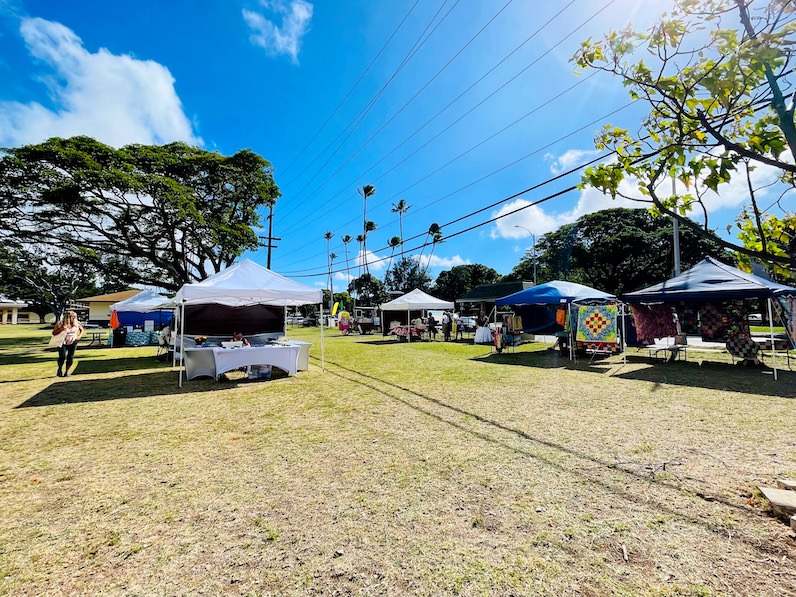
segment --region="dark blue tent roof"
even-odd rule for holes
[[[634,292],[623,294],[622,299],[628,302],[648,302],[710,300],[723,300],[768,297],[783,292],[796,293],[796,289],[742,271],[708,257],[689,270],[665,282]]]
[[[494,303],[499,306],[510,305],[541,304],[557,304],[563,302],[571,302],[575,300],[587,300],[596,299],[609,300],[617,298],[612,295],[584,285],[565,281],[554,281],[538,285],[498,299]]]

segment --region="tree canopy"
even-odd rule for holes
[[[644,201],[650,201],[655,211],[679,218],[688,228],[710,232],[710,202],[718,195],[727,194],[740,187],[749,195],[736,223],[741,230],[740,242],[718,240],[726,247],[786,270],[796,267],[796,220],[785,202],[794,193],[796,141],[793,100],[785,98],[794,87],[793,53],[796,49],[795,4],[790,0],[678,0],[671,14],[665,15],[650,31],[640,32],[630,28],[608,33],[603,40],[583,42],[573,59],[580,68],[602,70],[621,77],[632,98],[643,103],[650,109],[638,134],[607,124],[595,141],[597,149],[611,149],[616,159],[588,169],[582,182],[616,196],[632,197],[626,183],[635,181]],[[672,194],[668,180],[673,175],[684,190]],[[701,225],[687,215],[696,212],[704,220]]]
[[[668,279],[673,273],[673,228],[671,217],[655,216],[645,209],[614,208],[585,215],[577,220],[541,237],[536,247],[539,283],[558,279],[581,283],[614,294],[636,290]],[[681,265],[683,272],[709,255],[727,263],[732,258],[715,236],[706,236],[689,228],[680,228]],[[533,270],[532,256],[527,253],[512,272],[512,278],[527,279]]]
[[[476,286],[496,283],[501,277],[497,270],[481,264],[465,264],[440,272],[431,289],[431,293],[436,297],[451,301],[458,299]]]
[[[425,269],[417,258],[408,257],[397,260],[388,271],[385,276],[384,290],[405,293],[417,288],[425,291],[429,290],[431,279]]]
[[[102,275],[112,275],[123,281],[154,285],[175,291],[184,283],[201,280],[231,264],[244,250],[257,248],[258,240],[253,228],[261,224],[257,208],[273,205],[279,195],[268,161],[246,149],[228,157],[177,142],[162,146],[131,145],[115,149],[88,137],[53,138],[43,143],[4,150],[6,154],[0,161],[0,203],[6,215],[0,228],[0,238],[30,247],[43,244],[77,252],[91,261]],[[105,266],[113,262],[112,271]]]

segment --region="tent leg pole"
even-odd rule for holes
[[[777,381],[778,380],[778,376],[776,358],[776,353],[774,339],[773,318],[772,303],[772,299],[773,298],[769,297],[768,302],[768,315],[770,326],[770,335],[771,343],[772,359],[774,380]]]
[[[325,336],[324,332],[323,311],[323,303],[320,304],[321,326],[321,343],[322,365],[322,372],[325,373],[325,344],[324,340]]]
[[[283,306],[283,336],[287,337],[287,325],[286,321],[287,315],[287,306]]]
[[[569,340],[570,360],[576,362],[577,364],[577,360],[574,348],[574,335],[571,324],[572,318],[571,313],[572,309],[571,302],[567,304],[567,323],[570,327],[569,334]]]
[[[178,387],[182,388],[183,382],[183,374],[184,366],[183,368],[184,358],[184,333],[185,311],[185,303],[183,302],[181,306],[180,334],[180,358],[179,381],[179,385]]]
[[[407,341],[411,343],[411,327],[410,310],[407,310]]]
[[[626,336],[625,305],[624,303],[620,303],[620,309],[622,324],[622,337],[620,345],[620,349],[622,350],[623,358],[623,364],[627,365],[626,358],[626,349],[625,340]]]

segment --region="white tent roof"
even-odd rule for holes
[[[272,271],[248,259],[242,260],[198,283],[182,285],[175,298],[176,304],[219,304],[229,306],[242,306],[258,304],[277,306],[297,306],[307,304],[317,304],[322,302],[322,290],[298,283]]]
[[[426,309],[453,309],[455,303],[436,298],[418,289],[416,289],[387,303],[382,304],[379,308],[383,311],[400,311]]]
[[[153,289],[146,289],[133,296],[125,300],[114,303],[110,306],[110,311],[129,312],[140,312],[144,313],[157,310],[166,309],[163,305],[167,299],[163,296]]]

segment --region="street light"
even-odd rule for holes
[[[522,229],[529,233],[532,239],[532,247],[533,269],[533,280],[534,286],[537,285],[537,264],[535,248],[535,235],[527,228],[523,226],[519,225],[514,225],[514,227]]]

